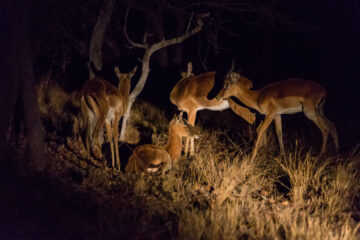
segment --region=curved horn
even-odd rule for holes
[[[234,58],[233,58],[231,67],[229,71],[230,74],[234,69],[235,63],[234,62]]]
[[[193,65],[192,67],[192,62],[190,61],[187,66],[187,74],[186,72],[187,77],[190,77],[191,73],[192,75],[192,71]]]

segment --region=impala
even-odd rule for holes
[[[216,97],[220,101],[231,96],[238,98],[242,103],[251,108],[256,110],[265,116],[265,120],[259,127],[257,131],[258,135],[251,158],[252,161],[256,156],[261,138],[273,120],[275,120],[276,131],[280,147],[280,152],[284,157],[284,149],[282,137],[282,127],[281,114],[292,114],[303,111],[306,117],[315,123],[322,133],[322,145],[320,155],[324,153],[329,132],[330,132],[334,142],[336,151],[338,151],[338,139],[335,125],[325,117],[323,108],[325,103],[326,91],[322,86],[314,82],[308,81],[301,79],[288,79],[270,84],[258,90],[251,90],[253,85],[250,80],[235,72],[232,72],[225,78],[223,87]]]
[[[194,76],[192,72],[192,64],[189,62],[187,72],[182,74],[182,79],[175,85],[170,94],[170,101],[177,106],[180,111],[185,111],[187,114],[189,123],[194,126],[196,118],[197,111],[205,109],[219,111],[226,109],[230,107],[235,113],[251,124],[253,124],[255,120],[255,114],[250,112],[250,110],[239,105],[229,98],[219,101],[215,99],[209,100],[207,96],[215,84],[215,76],[216,72],[209,72]],[[191,142],[190,156],[194,154],[194,139],[187,138],[185,146],[185,154],[188,153],[189,142]]]
[[[177,163],[178,160],[181,154],[182,146],[182,137],[187,136],[198,137],[198,131],[192,126],[184,119],[182,117],[182,112],[178,116],[176,115],[171,121],[169,125],[168,139],[168,143],[165,147],[161,147],[151,144],[147,144],[138,146],[134,149],[132,154],[129,159],[128,163],[124,171],[128,173],[135,172],[156,172],[161,168],[163,172],[171,168],[173,163]]]
[[[121,73],[117,66],[114,69],[115,74],[119,80],[118,87],[117,88],[104,79],[97,77],[87,81],[80,93],[80,101],[82,113],[86,123],[87,128],[86,135],[86,146],[88,157],[90,157],[90,143],[92,149],[103,159],[103,155],[99,141],[99,132],[103,130],[104,123],[106,128],[106,134],[110,143],[112,162],[112,167],[120,169],[120,163],[118,141],[118,125],[121,118],[127,109],[128,103],[131,79],[135,73],[137,68],[136,66],[130,73]],[[104,165],[106,168],[106,162],[104,159]],[[115,158],[116,160],[116,166],[115,163]]]

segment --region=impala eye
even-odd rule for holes
[[[230,85],[229,82],[225,82],[224,87],[224,89],[228,89]]]

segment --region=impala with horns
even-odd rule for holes
[[[215,84],[215,76],[216,72],[208,72],[194,76],[192,72],[192,64],[190,61],[188,64],[187,72],[182,74],[182,79],[175,85],[170,94],[170,101],[177,106],[180,111],[185,111],[187,114],[189,123],[194,126],[196,118],[197,111],[205,109],[219,111],[226,109],[230,107],[235,113],[251,124],[253,124],[255,120],[255,114],[250,112],[250,110],[239,105],[229,98],[218,101],[215,99],[210,100],[207,97],[209,93],[213,88]],[[185,154],[188,154],[189,143],[191,143],[190,155],[194,155],[194,138],[187,138],[185,146]]]
[[[136,66],[130,73],[121,73],[117,66],[114,69],[115,74],[119,80],[118,87],[117,88],[104,79],[97,77],[87,81],[80,93],[80,101],[82,113],[86,124],[86,138],[85,140],[88,157],[90,157],[90,143],[93,151],[97,153],[99,157],[103,159],[103,155],[99,141],[99,132],[103,130],[104,123],[106,128],[106,134],[110,145],[112,161],[112,167],[120,169],[120,163],[118,141],[118,126],[121,118],[127,109],[128,104],[131,79],[135,73],[137,68]],[[104,159],[104,165],[106,168],[106,162]]]
[[[285,155],[282,137],[282,125],[281,114],[292,114],[300,112],[304,112],[305,116],[313,122],[320,130],[322,134],[322,145],[320,155],[325,151],[329,131],[334,141],[336,152],[339,149],[338,140],[335,125],[325,117],[323,108],[325,103],[326,91],[322,86],[314,82],[296,78],[284,80],[270,84],[258,90],[251,90],[253,85],[250,80],[235,72],[232,72],[225,78],[223,87],[216,97],[220,101],[231,96],[238,98],[242,103],[264,115],[265,119],[262,124],[258,127],[258,134],[254,149],[250,160],[254,160],[256,156],[261,138],[273,120],[275,120],[276,131],[280,147],[280,151],[283,156]]]
[[[128,163],[124,171],[128,173],[137,172],[145,172],[149,173],[158,171],[161,167],[162,172],[171,169],[172,165],[177,163],[182,151],[182,137],[186,136],[193,137],[197,138],[199,135],[199,131],[189,124],[186,120],[182,118],[182,111],[179,115],[175,115],[171,121],[169,125],[168,136],[168,142],[165,147],[161,147],[151,144],[147,144],[138,146],[134,149],[132,154],[129,159]]]

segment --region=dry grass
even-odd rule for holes
[[[83,125],[80,110],[80,106],[78,98],[76,92],[70,93],[66,93],[57,83],[53,81],[49,78],[44,78],[37,86],[38,103],[42,117],[44,123],[48,133],[52,132],[63,137],[71,135],[79,135]]]
[[[250,161],[251,148],[244,149],[221,131],[202,128],[202,138],[196,141],[196,153],[194,157],[181,159],[178,165],[166,174],[145,175],[129,175],[99,170],[94,167],[88,169],[89,173],[78,187],[85,191],[99,191],[104,198],[102,203],[116,212],[120,203],[128,207],[128,212],[118,211],[122,218],[136,220],[137,228],[130,238],[156,238],[195,239],[360,239],[358,218],[359,180],[359,165],[360,155],[357,148],[351,153],[339,157],[327,156],[320,158],[314,157],[312,153],[303,151],[301,145],[289,150],[286,159],[281,159],[276,155],[278,146],[275,138],[271,132],[267,133],[267,137],[255,161]],[[166,142],[168,121],[162,111],[147,103],[137,103],[134,107],[129,124],[134,130],[129,130],[127,137],[129,141],[136,142],[145,129],[150,131],[150,137],[153,143],[162,145]],[[61,113],[65,106],[60,100],[72,98],[53,89],[45,91],[55,99],[46,99],[47,95],[39,95],[41,109],[45,116],[58,115],[54,121],[57,125],[59,120],[66,122],[66,118]],[[103,220],[106,225],[108,216],[104,213]]]

